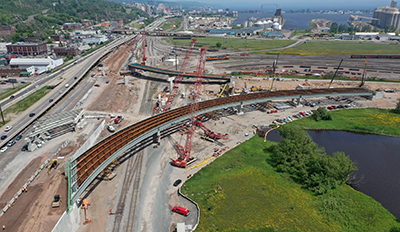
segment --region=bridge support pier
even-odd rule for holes
[[[240,106],[238,106],[238,113],[236,114],[240,115],[244,114],[243,109],[242,111],[243,106],[243,102],[240,102]]]
[[[169,92],[172,93],[173,85],[174,84],[173,81],[174,81],[176,77],[171,77],[167,79],[169,82]]]
[[[157,135],[157,145],[161,145],[161,137],[160,130],[158,130],[157,133],[156,137]]]
[[[297,100],[297,106],[301,105],[300,104],[300,101],[302,96],[300,94]]]

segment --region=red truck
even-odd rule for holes
[[[173,211],[177,213],[181,214],[185,216],[188,216],[189,214],[189,209],[184,208],[179,206],[174,206],[172,210]]]

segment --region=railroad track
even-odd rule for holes
[[[77,181],[78,187],[82,184],[97,167],[113,154],[133,140],[148,131],[158,127],[168,122],[190,114],[190,105],[168,111],[148,118],[125,128],[109,136],[92,147],[79,156],[76,161]],[[368,93],[367,89],[357,88],[332,88],[330,89],[317,89],[295,90],[288,90],[269,92],[264,92],[241,95],[234,96],[205,101],[199,103],[199,111],[221,105],[232,103],[239,103],[248,100],[273,97],[281,97],[299,95],[318,94],[341,93]]]

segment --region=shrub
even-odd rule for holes
[[[312,114],[313,119],[317,121],[324,120],[332,120],[332,116],[325,108],[319,107],[316,111],[315,109],[313,116]]]

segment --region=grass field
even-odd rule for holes
[[[400,114],[393,113],[389,110],[372,108],[365,108],[361,109],[349,109],[335,110],[331,112],[333,119],[332,121],[315,121],[310,117],[304,118],[301,120],[294,120],[291,124],[300,126],[305,129],[327,129],[342,130],[353,131],[386,135],[395,136],[400,137]]]
[[[162,27],[163,31],[167,31],[165,30],[172,29],[170,30],[173,31],[180,27],[182,20],[182,18],[179,18],[175,19],[171,19],[166,22]],[[175,25],[177,27],[173,28],[171,29],[171,28],[171,25]]]
[[[8,113],[12,113],[16,114],[24,111],[34,104],[38,101],[49,92],[51,91],[51,89],[47,89],[47,87],[44,87],[32,94],[15,104],[11,106],[4,111],[4,114],[7,115]]]
[[[27,83],[20,85],[16,87],[9,89],[4,92],[3,91],[0,95],[0,100],[2,100],[8,98],[15,93],[24,88],[30,85],[30,83]],[[11,86],[11,83],[10,84]]]
[[[265,52],[259,52],[263,54],[276,53],[280,52],[281,55],[341,55],[364,54],[400,54],[400,46],[395,44],[379,43],[368,41],[364,41],[361,43],[358,41],[328,41],[310,40],[296,47],[277,51]]]
[[[346,185],[342,185],[338,188],[330,191],[326,194],[317,196],[295,184],[288,176],[276,172],[268,163],[271,148],[275,143],[268,141],[264,143],[262,138],[255,136],[242,144],[226,153],[204,168],[184,184],[181,191],[199,204],[201,211],[200,223],[197,231],[325,231],[388,231],[394,228],[400,229],[400,224],[395,217],[369,196],[356,191]],[[364,115],[368,115],[374,111],[364,112]]]
[[[200,47],[207,46],[207,48],[215,48],[217,43],[220,42],[222,46],[232,50],[242,51],[246,51],[266,49],[270,49],[284,47],[294,43],[294,41],[286,40],[259,39],[246,39],[236,38],[214,37],[208,37],[206,38],[197,38],[196,47]],[[188,47],[191,43],[191,40],[174,40],[171,38],[166,38],[170,44],[177,46],[184,46]]]

